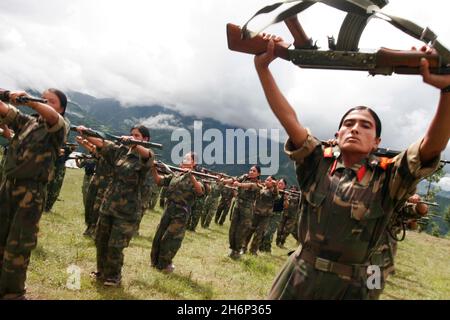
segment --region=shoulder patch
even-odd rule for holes
[[[332,158],[333,156],[333,148],[331,147],[327,147],[329,148],[325,148],[324,151],[323,156],[324,154],[324,158]]]
[[[380,160],[379,165],[383,170],[386,170],[389,165],[395,162],[395,158],[380,157],[379,160]]]

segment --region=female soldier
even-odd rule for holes
[[[260,251],[265,252],[271,253],[273,239],[274,235],[277,230],[281,220],[282,213],[284,209],[284,195],[277,198],[274,202],[272,212],[269,219],[268,225],[266,229],[261,243],[259,249]],[[277,181],[277,187],[279,191],[283,191],[287,185],[287,181],[283,178]]]
[[[289,135],[285,148],[288,155],[295,161],[297,177],[303,196],[299,234],[301,246],[292,254],[276,279],[269,296],[273,299],[368,299],[367,273],[371,255],[375,251],[394,210],[403,204],[421,179],[435,171],[439,163],[440,152],[446,148],[450,134],[450,75],[430,75],[428,61],[422,58],[421,71],[424,81],[441,90],[440,101],[435,115],[424,137],[412,145],[404,152],[392,159],[384,160],[372,155],[380,143],[381,123],[376,113],[366,107],[351,108],[341,119],[336,136],[338,147],[326,148],[298,121],[295,111],[282,94],[269,69],[269,65],[274,59],[274,42],[282,39],[264,35],[269,42],[266,53],[255,57],[255,67],[267,99],[271,108]]]
[[[36,247],[37,242],[38,224],[44,209],[47,183],[54,177],[54,163],[62,146],[68,129],[63,117],[67,102],[66,95],[57,89],[49,89],[43,92],[42,96],[48,103],[34,102],[21,103],[35,110],[39,114],[32,116],[23,114],[17,109],[0,101],[0,124],[5,124],[16,133],[10,143],[4,164],[4,177],[0,187],[0,298],[9,299],[19,299],[24,298],[26,273],[32,249]],[[9,95],[11,103],[16,104],[17,98],[22,96],[29,97],[25,92],[11,92]]]
[[[251,227],[255,200],[260,188],[258,184],[261,171],[259,165],[255,165],[250,168],[249,173],[241,176],[233,184],[233,186],[238,188],[238,192],[232,214],[231,223],[229,231],[229,242],[231,251],[229,255],[231,259],[239,259],[240,257],[242,247],[245,245],[246,238],[248,231]]]
[[[103,281],[104,286],[119,286],[121,282],[121,274],[124,258],[123,251],[128,245],[135,231],[137,223],[141,215],[141,195],[142,187],[145,177],[153,163],[153,152],[147,148],[137,145],[128,146],[115,144],[109,141],[91,137],[86,137],[87,140],[96,146],[100,153],[113,168],[113,177],[106,190],[103,203],[100,208],[99,220],[97,226],[95,240],[97,251],[97,271],[90,274],[95,280]],[[139,141],[148,141],[149,135],[148,129],[142,125],[131,128],[131,137],[123,135],[122,140],[128,140],[132,138]],[[82,135],[85,127],[79,126],[78,130]]]
[[[255,205],[254,216],[253,216],[251,229],[247,237],[247,242],[249,242],[253,234],[253,238],[250,247],[250,253],[257,256],[257,252],[262,242],[263,237],[266,230],[269,224],[270,218],[271,217],[274,203],[275,200],[279,198],[279,194],[277,186],[277,181],[272,178],[272,176],[268,176],[265,181],[265,185],[260,191],[256,198]],[[247,248],[247,245],[244,246]]]
[[[292,192],[285,195],[284,209],[279,226],[277,232],[276,245],[281,248],[283,248],[287,237],[292,233],[297,232],[297,230],[295,230],[296,222],[298,219],[298,214],[300,202],[300,194],[295,194],[298,190],[297,186],[291,186],[290,191]]]
[[[196,196],[201,196],[204,191],[203,184],[195,178],[191,172],[196,165],[195,153],[189,153],[185,155],[180,166],[187,171],[183,172],[174,172],[163,176],[158,174],[155,167],[152,168],[152,173],[155,181],[158,185],[167,187],[166,192],[166,198],[163,215],[158,226],[153,240],[151,252],[151,265],[159,270],[167,272],[173,272],[174,268],[172,261],[181,245],[185,235],[188,219]]]

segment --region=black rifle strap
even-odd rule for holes
[[[282,5],[287,3],[298,2],[297,4],[280,13],[266,26],[257,32],[250,34],[253,36],[259,33],[269,26],[282,21],[309,8],[313,4],[319,2],[354,15],[350,17],[341,30],[341,34],[346,31],[350,32],[352,25],[355,28],[349,36],[340,35],[340,42],[338,39],[338,46],[354,48],[359,43],[359,39],[369,18],[372,16],[386,21],[395,27],[430,46],[434,47],[443,58],[443,64],[450,64],[450,51],[439,42],[436,35],[428,28],[423,28],[411,21],[381,11],[380,6],[383,7],[387,1],[379,0],[299,0],[295,1],[287,0],[262,8],[243,26],[244,35],[248,36],[247,31],[247,26],[249,22],[262,13],[270,13]],[[357,18],[354,16],[360,16],[363,18]],[[355,36],[352,40],[351,36]]]

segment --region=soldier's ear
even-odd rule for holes
[[[377,150],[380,143],[381,143],[381,139],[380,137],[376,137],[375,140],[374,144],[373,149],[372,151],[376,151]]]

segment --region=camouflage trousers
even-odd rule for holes
[[[271,252],[271,248],[273,240],[274,235],[277,230],[279,223],[280,225],[281,217],[282,212],[273,212],[273,215],[270,217],[269,224],[264,234],[262,242],[259,249],[261,251],[267,252]]]
[[[251,229],[253,216],[253,206],[247,207],[236,204],[232,213],[232,218],[230,227],[229,232],[229,241],[230,249],[238,252],[242,249],[246,242],[247,236]]]
[[[175,204],[168,201],[153,239],[151,254],[151,265],[161,270],[164,269],[171,264],[173,259],[180,248],[186,232],[187,222],[190,214],[186,214],[185,208],[180,208]]]
[[[231,204],[232,198],[224,198],[222,197],[219,202],[215,216],[215,222],[216,224],[223,225],[225,221],[231,206]]]
[[[203,228],[209,228],[211,222],[213,217],[216,212],[218,204],[218,199],[213,199],[215,200],[206,201],[204,207],[203,213],[201,216],[201,224]]]
[[[155,207],[157,203],[159,194],[159,188],[155,187],[151,192],[151,193],[149,201],[148,209],[153,210],[154,210]]]
[[[104,198],[104,195],[108,186],[109,178],[100,176],[100,177],[94,175],[89,185],[87,194],[86,198],[85,213],[85,222],[88,227],[95,228],[96,223],[99,219],[99,214],[100,208]]]
[[[43,212],[46,194],[46,184],[41,182],[26,180],[17,180],[5,179],[0,185],[0,297],[15,297],[23,295],[25,292],[26,273],[30,260],[31,251],[37,246],[37,237],[39,229],[39,221]]]
[[[86,200],[89,188],[90,183],[92,179],[92,175],[87,175],[85,174],[83,178],[82,190],[83,202],[85,208],[86,206]]]
[[[55,166],[55,176],[53,180],[49,181],[48,185],[47,186],[47,199],[45,207],[45,211],[49,211],[51,210],[59,195],[62,187],[66,171],[66,169],[65,165]]]
[[[292,217],[284,215],[281,218],[280,223],[277,230],[276,244],[281,246],[284,245],[286,240],[290,233],[291,234],[292,234],[296,232],[296,216]],[[298,238],[297,236],[296,239]]]
[[[369,291],[369,298],[372,300],[378,300],[380,296],[384,290],[387,279],[390,274],[395,274],[395,258],[397,250],[397,242],[389,238],[389,235],[385,234],[384,237],[384,242],[371,257],[371,265],[376,265],[380,266],[381,274],[381,289],[374,289]]]
[[[355,300],[368,299],[368,290],[365,277],[353,280],[346,280],[333,273],[318,270],[312,265],[300,258],[301,247],[299,247],[288,259],[275,279],[267,299],[276,300]]]
[[[192,207],[191,213],[188,219],[187,225],[187,229],[195,232],[203,212],[204,208],[204,199],[197,199]]]
[[[248,248],[249,243],[251,239],[250,248],[250,253],[256,254],[262,242],[264,234],[269,224],[270,218],[272,216],[264,216],[255,214],[253,217],[252,224],[248,234],[246,240],[244,247],[245,249]]]
[[[136,221],[129,221],[115,217],[110,215],[100,214],[96,230],[95,240],[97,255],[97,271],[106,279],[120,279],[124,258],[123,250],[128,247],[136,227]]]

